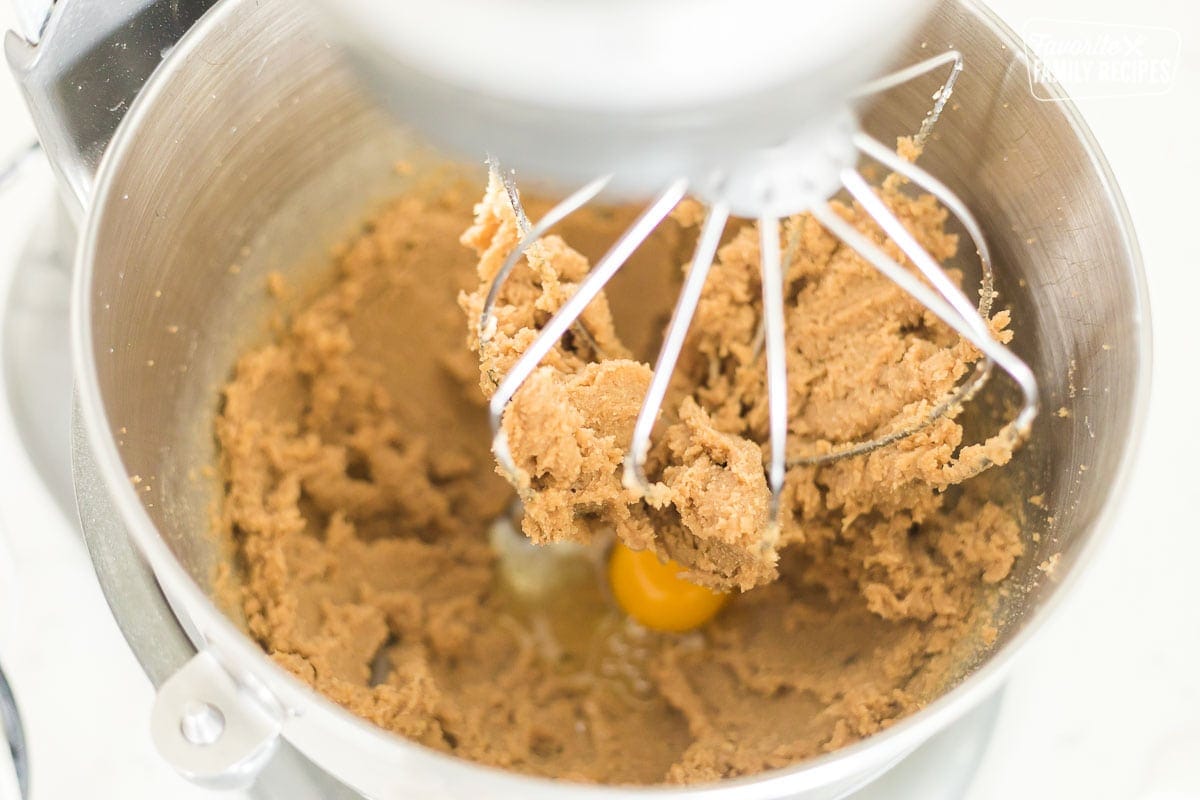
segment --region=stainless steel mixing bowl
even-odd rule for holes
[[[219,487],[197,473],[213,456],[211,422],[221,386],[240,347],[265,336],[264,277],[272,269],[318,268],[327,248],[381,199],[406,187],[390,166],[401,157],[428,164],[428,156],[362,91],[319,29],[288,0],[223,0],[199,21],[165,59],[117,129],[92,187],[87,168],[107,130],[58,124],[63,98],[36,81],[37,53],[10,42],[10,55],[26,85],[60,173],[86,198],[73,301],[76,377],[75,478],[86,537],[113,611],[159,692],[151,726],[160,751],[186,775],[217,786],[246,782],[267,764],[257,786],[266,796],[365,796],[562,797],[646,794],[714,798],[839,797],[873,777],[994,691],[1018,650],[1080,572],[1103,532],[1129,467],[1148,384],[1149,321],[1138,250],[1122,200],[1097,146],[1070,102],[1037,102],[1030,91],[1021,45],[1009,30],[973,0],[946,0],[904,56],[910,61],[952,46],[964,52],[968,68],[924,162],[970,205],[985,226],[997,265],[1001,302],[1014,309],[1017,351],[1035,368],[1046,402],[1032,439],[1013,462],[1022,494],[1043,494],[1045,511],[1029,508],[1026,544],[1000,615],[997,645],[930,706],[867,740],[788,769],[695,789],[588,788],[501,772],[439,754],[378,729],[317,695],[270,661],[213,600],[211,578],[220,556],[209,534],[209,512]],[[938,80],[891,91],[870,113],[867,127],[884,138],[916,129]],[[1049,574],[1037,567],[1057,558]]]

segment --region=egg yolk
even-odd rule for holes
[[[635,551],[618,542],[614,545],[609,562],[608,575],[613,594],[618,604],[626,614],[650,629],[667,632],[684,632],[700,626],[712,619],[728,600],[728,595],[697,585],[680,576],[684,569],[674,561],[661,562],[652,550]]]

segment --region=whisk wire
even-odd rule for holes
[[[962,317],[949,302],[889,256],[878,246],[828,207],[817,206],[811,212],[818,222],[837,238],[853,249],[889,279],[959,334],[970,342],[1012,378],[1022,393],[1023,405],[1012,424],[1016,436],[1022,436],[1028,431],[1037,412],[1038,402],[1038,390],[1034,374],[1022,360],[984,329],[980,329]],[[844,182],[853,185],[857,180],[875,198],[869,187],[857,172],[848,169],[843,175]]]
[[[494,437],[493,450],[498,462],[511,478],[516,478],[516,467],[502,426],[503,414],[513,396],[564,334],[604,287],[684,196],[687,188],[687,180],[679,179],[668,186],[618,239],[587,275],[574,292],[552,317],[498,385],[489,405],[490,421]]]
[[[500,292],[512,271],[530,246],[541,238],[555,225],[593,199],[602,191],[611,179],[610,174],[596,179],[576,191],[553,207],[534,225],[521,226],[520,221],[525,215],[519,202],[510,191],[510,198],[520,227],[526,229],[517,247],[510,252],[502,266],[493,279],[484,303],[479,323],[479,335],[481,343],[486,343],[492,335],[493,313]]]
[[[854,137],[855,145],[861,152],[935,197],[943,207],[953,215],[963,227],[971,239],[981,267],[979,316],[988,316],[994,295],[994,275],[992,259],[981,225],[965,203],[944,183],[922,167],[901,157],[897,153],[869,135],[860,132]]]
[[[950,73],[943,85],[933,96],[934,104],[927,114],[914,138],[917,145],[923,145],[935,126],[946,106],[954,90],[955,85],[965,66],[962,54],[956,50],[949,50],[888,74],[862,85],[857,91],[852,94],[852,98],[860,99],[895,88],[948,64],[952,65]]]
[[[645,494],[652,490],[644,471],[651,436],[694,314],[699,304],[706,278],[714,261],[717,248],[730,214],[728,206],[722,203],[715,203],[708,211],[700,232],[693,258],[665,334],[654,368],[652,379],[636,421],[629,449],[624,464],[623,484],[628,488]]]
[[[761,217],[758,222],[760,237],[762,292],[768,408],[769,452],[768,483],[771,493],[768,526],[768,533],[777,535],[781,495],[786,473],[786,451],[788,420],[788,396],[782,267],[780,247],[779,219],[775,217]]]
[[[972,303],[941,266],[929,253],[859,173],[855,171],[847,171],[843,176],[843,186],[892,241],[896,242],[901,250],[944,300],[948,302],[960,318],[978,332],[987,333],[988,328]]]

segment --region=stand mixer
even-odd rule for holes
[[[1038,405],[1037,382],[1028,366],[992,336],[985,320],[993,298],[992,262],[980,225],[963,202],[941,181],[860,130],[855,105],[939,68],[949,69],[914,139],[923,148],[952,94],[964,64],[960,52],[950,50],[869,82],[864,80],[886,65],[931,6],[925,1],[856,3],[704,2],[542,4],[454,0],[432,9],[356,0],[326,4],[345,44],[401,118],[419,125],[444,144],[470,153],[490,152],[516,209],[520,206],[514,173],[562,185],[588,180],[529,227],[493,281],[478,324],[481,348],[489,344],[499,290],[527,249],[563,219],[606,190],[625,197],[649,194],[655,198],[549,321],[496,389],[489,403],[496,458],[515,484],[517,471],[501,424],[504,411],[523,384],[603,288],[690,190],[707,204],[707,213],[691,264],[654,367],[654,376],[635,425],[624,468],[624,484],[646,496],[653,489],[644,471],[651,435],[722,234],[731,216],[757,219],[761,243],[762,307],[759,349],[765,362],[769,413],[768,479],[771,495],[766,548],[778,538],[780,499],[787,467],[860,455],[919,431],[943,414],[959,411],[998,365],[1019,386],[1023,400],[1014,420],[1001,429],[1000,442],[1013,447],[1029,433]],[[789,453],[783,280],[788,267],[780,249],[780,217],[809,214],[984,354],[973,377],[944,398],[931,398],[933,409],[924,421],[867,441],[834,443],[823,451]],[[980,262],[980,304],[977,308],[856,171],[862,155],[937,197],[969,234]],[[848,192],[900,248],[923,281],[829,209],[826,201],[840,191]]]
[[[62,101],[107,62],[74,58],[53,64],[53,45],[87,54],[86,1],[59,2],[40,42],[9,37],[8,54],[34,108],[44,145],[84,210],[73,306],[76,379],[75,478],[86,538],[114,613],[159,692],[151,729],[164,757],[191,779],[224,788],[254,781],[261,796],[623,796],[623,788],[593,789],[499,772],[433,753],[375,728],[308,689],[272,662],[216,604],[210,575],[220,556],[203,536],[211,488],[187,481],[188,468],[212,454],[207,427],[214,394],[251,320],[260,318],[259,296],[231,289],[223,270],[237,258],[246,281],[260,280],[280,261],[295,262],[333,239],[371,203],[404,187],[380,176],[379,164],[421,152],[377,106],[360,85],[328,40],[329,28],[283,2],[226,0],[203,16],[158,67],[162,49],[184,29],[178,3],[120,19],[108,33],[151,57],[120,69],[125,97],[105,97],[87,108],[101,124],[79,125],[80,109]],[[979,241],[981,275],[996,261],[1012,269],[996,279],[1029,330],[1017,356],[983,350],[1025,390],[1012,435],[1028,427],[1040,387],[1049,407],[1070,405],[1072,424],[1039,417],[1015,464],[1048,505],[1040,539],[1019,565],[995,649],[958,684],[922,711],[861,743],[782,771],[697,789],[710,797],[843,797],[992,694],[1019,645],[1087,559],[1123,474],[1146,387],[1144,308],[1139,257],[1119,195],[1090,137],[1069,104],[1039,104],[1030,97],[1015,38],[975,3],[939,5],[912,40],[883,3],[874,4],[879,46],[830,91],[814,91],[812,103],[768,103],[762,126],[728,125],[729,139],[684,145],[659,119],[642,141],[684,154],[669,161],[626,162],[636,129],[584,160],[546,143],[525,152],[500,137],[485,143],[504,165],[589,190],[609,171],[608,189],[625,199],[659,192],[656,212],[684,193],[684,182],[719,211],[771,218],[807,208],[812,214],[843,181],[860,202],[871,198],[847,171],[861,149],[890,168],[887,152],[858,134],[844,107],[858,87],[888,89],[862,118],[876,141],[919,129],[930,95],[951,82],[864,84],[890,61],[917,64],[927,42],[941,68],[958,78],[956,45],[970,67],[956,87],[964,102],[928,159],[948,190],[912,171],[913,182],[935,192]],[[769,148],[796,132],[807,143],[829,139],[837,151],[799,195],[764,193],[752,182],[723,184],[712,176],[720,155]],[[952,292],[937,294],[903,267],[896,274],[966,337],[992,348],[974,325],[980,311]],[[715,99],[720,107],[764,75],[725,70],[729,81]],[[388,75],[389,63],[373,45],[354,57],[369,74]],[[773,480],[788,455],[776,420],[767,472]],[[779,319],[764,324],[764,354],[778,381],[780,360],[769,355]],[[853,53],[858,23],[824,55]],[[413,111],[413,121],[438,136],[437,114]],[[127,477],[157,475],[154,491],[135,491]],[[1035,566],[1052,555],[1060,558],[1054,581]],[[447,96],[415,82],[408,99]],[[354,3],[333,29],[356,30]],[[1092,392],[1069,396],[1067,371]],[[519,30],[499,27],[496,42],[519,41]],[[766,241],[768,281],[781,268]],[[571,113],[541,117],[550,132]],[[628,473],[638,481],[638,448],[632,449]],[[671,329],[686,330],[686,300]],[[1032,245],[1026,232],[1054,218]],[[142,79],[158,66],[145,91],[132,103]],[[630,83],[618,91],[588,97],[615,102]],[[594,274],[619,267],[620,250]],[[90,176],[100,150],[106,150],[98,179]],[[1083,419],[1105,419],[1092,437]],[[717,237],[718,212],[702,240]],[[386,14],[373,27],[387,40]],[[695,130],[722,130],[713,118]],[[832,452],[866,443],[833,443]],[[653,395],[642,412],[653,421]],[[164,340],[167,325],[183,334]],[[670,347],[659,364],[668,373]]]

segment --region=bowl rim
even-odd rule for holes
[[[1152,359],[1152,326],[1143,260],[1130,215],[1114,175],[1089,127],[1068,97],[1055,87],[1057,104],[1103,186],[1106,201],[1120,227],[1127,268],[1133,286],[1137,344],[1136,378],[1128,427],[1121,438],[1124,450],[1112,481],[1113,486],[1089,527],[1077,558],[1015,634],[994,651],[981,666],[931,702],[882,731],[834,751],[786,767],[749,776],[684,787],[648,786],[595,786],[510,772],[433,750],[361,719],[309,687],[268,657],[265,652],[220,611],[171,552],[127,478],[114,433],[108,426],[94,355],[92,332],[92,269],[122,164],[132,155],[139,125],[168,89],[171,76],[206,39],[230,23],[252,0],[221,0],[188,31],[140,93],[102,158],[75,261],[71,301],[71,344],[78,413],[104,485],[132,541],[150,567],[197,650],[211,649],[233,674],[253,675],[287,710],[282,737],[339,780],[362,791],[364,782],[314,749],[312,738],[295,727],[300,718],[308,729],[344,742],[378,769],[401,767],[401,774],[383,785],[403,787],[409,767],[424,765],[448,782],[482,780],[496,791],[509,790],[537,796],[575,792],[584,796],[771,797],[813,789],[864,775],[864,754],[874,753],[877,771],[863,778],[864,783],[940,729],[954,721],[998,687],[1017,654],[1055,612],[1107,537],[1119,508],[1141,444],[1149,396]],[[953,0],[1009,48],[1020,62],[1026,60],[1025,49],[1016,33],[979,0]]]

